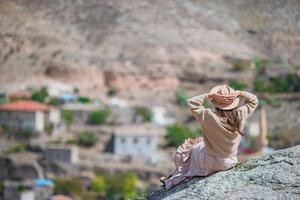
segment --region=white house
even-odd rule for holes
[[[34,101],[28,100],[21,100],[19,101],[2,104],[0,106],[0,125],[4,125],[11,128],[22,129],[28,129],[39,132],[44,130],[46,123],[51,123],[54,125],[58,125],[60,122],[60,111],[54,107],[49,106],[49,105]]]
[[[163,126],[173,124],[176,122],[176,119],[169,116],[168,115],[167,111],[164,107],[158,106],[156,106],[152,108],[153,118],[152,120],[155,124]]]
[[[150,126],[146,125],[132,125],[128,126],[121,126],[116,128],[113,132],[113,152],[117,155],[131,156],[148,162],[154,163],[157,159],[156,153],[157,145],[157,136],[156,129]]]

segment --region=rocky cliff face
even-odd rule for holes
[[[235,199],[266,199],[270,200],[281,199],[300,199],[300,145],[294,147],[282,150],[279,150],[271,154],[256,158],[251,159],[245,162],[239,164],[231,170],[220,172],[205,178],[195,178],[187,182],[174,187],[170,191],[166,191],[163,189],[159,189],[153,192],[150,197],[151,200],[168,199],[168,200],[183,199]]]
[[[0,4],[0,42],[1,46],[0,55],[0,82],[5,83],[27,80],[39,76],[65,80],[78,83],[80,87],[85,86],[91,88],[102,87],[106,80],[103,71],[113,73],[122,84],[125,89],[135,87],[145,91],[145,84],[153,84],[152,90],[161,84],[154,84],[159,79],[166,78],[164,85],[168,88],[174,89],[174,78],[186,81],[203,82],[204,79],[220,80],[230,76],[230,64],[223,58],[227,56],[249,60],[256,56],[280,60],[293,64],[299,64],[299,15],[300,5],[298,0],[275,0],[259,1],[253,0],[245,1],[235,0],[228,2],[217,0],[208,1],[204,0],[173,1],[147,0],[138,1],[124,0],[66,0],[62,1],[32,0],[2,0]],[[135,76],[142,77],[141,81]]]

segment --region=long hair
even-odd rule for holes
[[[244,136],[244,134],[240,131],[241,125],[241,120],[238,115],[238,110],[236,108],[229,110],[223,110],[216,107],[216,110],[219,116],[225,118],[228,125],[229,124],[231,126],[234,131],[239,133],[240,135]]]

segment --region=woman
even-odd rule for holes
[[[238,162],[237,155],[237,149],[243,134],[242,130],[246,120],[254,111],[258,104],[258,100],[256,96],[248,92],[236,91],[227,85],[221,85],[213,88],[210,92],[210,94],[204,94],[188,99],[188,105],[194,117],[195,117],[202,127],[203,133],[203,137],[199,137],[195,139],[190,138],[177,148],[175,156],[175,162],[176,170],[167,178],[163,177],[160,179],[167,190],[179,183],[194,176],[206,176],[214,173],[218,171],[227,170],[233,167]],[[203,104],[205,99],[209,99],[213,104],[215,109],[204,108]],[[243,97],[245,100],[243,105],[238,108],[240,97]]]

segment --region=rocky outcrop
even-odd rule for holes
[[[150,200],[156,200],[163,199],[167,200],[180,199],[187,199],[191,200],[196,199],[224,199],[228,200],[233,199],[266,199],[270,200],[281,199],[300,199],[300,145],[294,147],[282,150],[275,151],[274,153],[269,154],[240,163],[232,169],[227,171],[219,172],[210,176],[202,178],[198,177],[174,187],[171,190],[167,191],[161,188],[153,192],[150,196]]]
[[[15,154],[5,156],[1,157],[0,158],[0,180],[17,180],[34,179],[40,177],[38,176],[42,176],[42,172],[39,166],[38,162],[39,156],[36,155],[32,153],[19,153]]]
[[[163,77],[172,78],[177,77],[181,80],[197,82],[202,82],[207,79],[217,81],[221,78],[234,76],[230,70],[232,64],[223,58],[228,56],[249,61],[256,56],[279,60],[295,65],[299,63],[299,14],[300,7],[298,1],[292,0],[257,1],[253,0],[244,1],[234,0],[225,3],[218,0],[207,1],[203,0],[172,1],[144,0],[134,2],[127,0],[79,0],[51,1],[31,0],[30,2],[22,0],[12,0],[8,1],[0,1],[0,15],[1,19],[0,32],[0,82],[5,83],[26,80],[40,74],[52,78],[58,78],[74,74],[79,74],[92,66],[96,66],[106,72],[122,72],[155,79]],[[134,77],[130,76],[122,79],[124,85],[130,85]],[[71,76],[69,81],[78,82],[75,76]],[[91,81],[87,75],[86,82]],[[149,80],[143,78],[141,82]],[[173,86],[173,79],[169,85]]]

